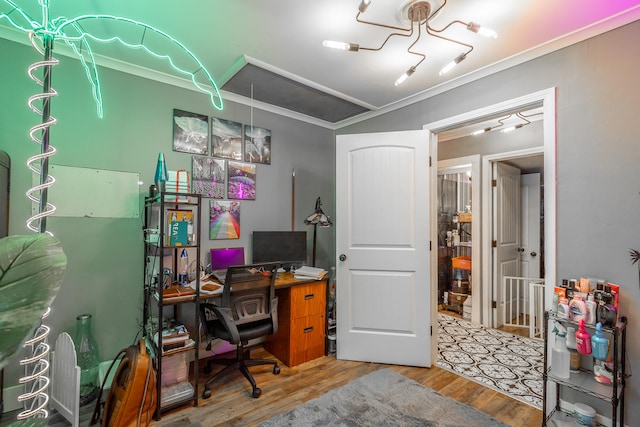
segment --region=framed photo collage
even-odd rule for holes
[[[210,239],[232,239],[240,237],[240,200],[256,200],[257,164],[271,165],[271,130],[243,124],[237,122],[174,109],[173,114],[173,151],[192,154],[191,191],[209,199],[210,219]]]

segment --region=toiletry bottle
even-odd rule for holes
[[[569,307],[567,298],[562,297],[564,298],[560,298],[558,305],[557,314],[558,318],[564,319],[568,319],[569,317]]]
[[[568,350],[570,355],[570,372],[578,372],[581,364],[581,356],[578,352],[576,347],[575,332],[575,327],[567,327],[566,344]]]
[[[557,322],[556,322],[553,330],[556,334],[555,343],[552,349],[552,359],[551,372],[557,377],[563,379],[567,379],[570,377],[569,362],[569,352],[566,346],[566,331],[564,327]]]
[[[558,310],[559,296],[557,292],[554,292],[553,295],[552,306],[551,308],[552,314],[557,315]]]
[[[597,304],[594,299],[594,294],[590,292],[587,298],[588,298],[585,304],[586,304],[587,310],[587,316],[586,323],[589,325],[594,325],[596,324],[597,312]]]
[[[607,359],[608,355],[609,340],[603,335],[602,330],[602,323],[597,323],[596,327],[596,331],[595,335],[591,338],[592,342],[592,347],[593,355],[596,359],[603,360],[603,361]]]
[[[587,317],[587,307],[580,294],[579,293],[575,293],[572,299],[569,304],[569,318],[576,322],[580,322],[580,320],[584,320],[586,323]]]
[[[576,347],[579,353],[584,354],[592,354],[591,342],[591,338],[590,334],[586,331],[584,319],[580,319],[578,330],[575,335],[576,339]]]

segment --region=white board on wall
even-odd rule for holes
[[[49,189],[47,198],[49,202],[56,206],[56,211],[52,216],[63,217],[122,218],[139,218],[140,214],[139,205],[139,187],[140,175],[136,173],[54,165],[49,165],[49,174],[56,179],[55,184]],[[39,182],[39,176],[33,175],[34,186]],[[38,208],[35,203],[32,203],[32,212],[37,212]]]

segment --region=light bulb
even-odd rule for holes
[[[364,13],[371,2],[371,0],[362,0],[359,6],[359,11],[360,13]]]
[[[504,133],[510,132],[514,130],[522,128],[525,125],[521,124],[516,125],[512,126],[506,128],[502,130],[500,131]]]
[[[326,40],[324,41],[323,42],[323,46],[329,48],[341,50],[356,51],[360,50],[359,49],[359,45],[357,44],[342,42]]]
[[[439,75],[441,75],[445,74],[466,58],[466,53],[462,53],[444,67],[443,67],[439,73]]]
[[[470,22],[467,26],[468,30],[489,38],[497,38],[497,33],[494,31],[490,29],[473,22]]]
[[[396,80],[395,85],[395,86],[399,86],[401,84],[409,77],[415,72],[415,66],[412,66],[402,75]]]

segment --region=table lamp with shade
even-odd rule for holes
[[[316,265],[316,241],[317,227],[329,227],[333,224],[329,216],[324,213],[321,207],[321,199],[319,196],[316,201],[315,207],[315,211],[304,220],[305,225],[314,225],[313,238],[312,261],[312,266],[315,267]]]

